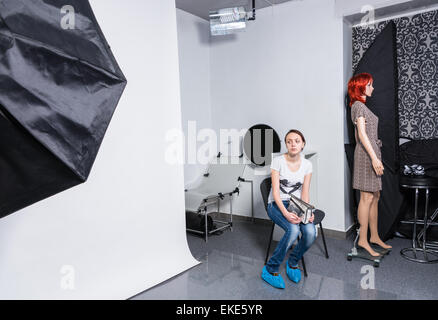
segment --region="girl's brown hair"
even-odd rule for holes
[[[286,143],[286,139],[288,135],[288,134],[293,133],[298,134],[301,138],[304,143],[306,143],[306,141],[303,134],[298,130],[296,129],[292,129],[288,131],[284,138],[284,142]]]

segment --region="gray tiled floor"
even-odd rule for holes
[[[436,277],[438,273],[438,264],[418,264],[402,258],[399,253],[401,248],[410,247],[410,240],[395,238],[388,241],[393,247],[392,253],[384,258],[379,268],[374,268],[364,260],[347,261],[346,254],[351,249],[352,241],[326,238],[330,257],[326,260],[320,236],[305,256],[308,275],[297,285],[288,280],[283,266],[280,270],[286,284],[285,290],[274,289],[259,277],[264,264],[265,252],[268,242],[270,225],[239,221],[234,223],[233,232],[226,231],[221,235],[211,236],[207,244],[201,237],[188,234],[188,242],[194,257],[203,263],[132,298],[134,299],[198,299],[202,300],[215,299],[347,299],[438,299],[438,282]],[[374,288],[362,289],[364,284],[372,287],[374,280]]]

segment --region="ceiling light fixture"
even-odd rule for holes
[[[246,21],[256,20],[255,19],[256,14],[255,9],[255,0],[252,0],[252,16],[249,16],[244,7],[225,8],[213,11],[210,11],[209,15],[210,21],[210,27],[211,35],[215,36],[218,35],[224,35],[233,33],[237,31],[241,31],[246,28]]]

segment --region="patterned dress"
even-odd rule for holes
[[[353,188],[363,191],[373,192],[380,191],[382,187],[381,177],[376,174],[373,168],[371,158],[362,144],[359,139],[356,123],[357,118],[361,117],[365,117],[365,127],[366,133],[371,143],[372,147],[375,152],[377,157],[381,160],[381,151],[382,143],[378,138],[378,118],[372,111],[367,108],[365,104],[359,101],[355,101],[351,107],[351,116],[355,129],[355,133],[356,145],[354,155],[353,186]]]

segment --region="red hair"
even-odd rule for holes
[[[364,95],[366,85],[370,82],[374,82],[372,76],[368,73],[361,73],[354,76],[349,80],[348,85],[348,94],[350,98],[350,102],[349,106],[351,107],[352,104],[356,101],[360,101],[364,103],[365,103],[365,99],[362,96]]]

